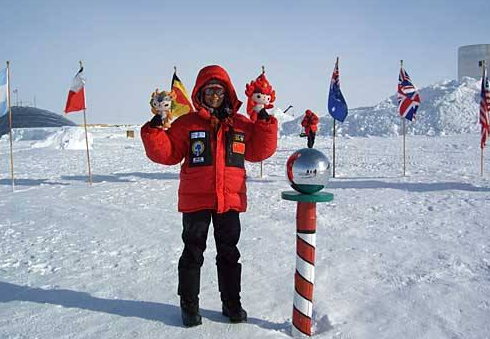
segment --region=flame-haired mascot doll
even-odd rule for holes
[[[269,109],[274,107],[273,103],[276,98],[275,92],[265,76],[264,71],[260,76],[250,82],[250,84],[246,84],[246,88],[245,93],[248,99],[247,102],[247,112],[251,120],[255,122],[259,114],[263,115],[268,113],[264,109]]]
[[[172,112],[172,102],[176,97],[175,91],[167,92],[165,91],[159,92],[158,88],[152,93],[150,101],[151,110],[153,114],[162,116],[163,125],[159,127],[165,129],[170,128],[173,117]]]

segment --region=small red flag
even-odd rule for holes
[[[65,113],[73,112],[82,110],[86,109],[84,87],[85,83],[85,79],[83,75],[83,68],[82,66],[75,76],[73,80],[69,91],[65,109]]]

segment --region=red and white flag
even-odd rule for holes
[[[80,111],[86,109],[85,98],[85,90],[84,92],[85,79],[83,75],[83,68],[82,66],[75,76],[72,82],[69,92],[67,100],[65,109],[65,113]]]

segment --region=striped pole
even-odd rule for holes
[[[296,245],[296,261],[295,282],[294,301],[293,299],[292,334],[295,337],[308,337],[312,335],[312,319],[313,297],[315,262],[316,228],[316,203],[333,201],[334,197],[332,193],[324,192],[318,192],[309,194],[293,191],[283,191],[281,194],[282,199],[297,202],[296,226],[297,230]]]
[[[297,206],[296,227],[297,225],[296,252],[297,254],[296,259],[295,288],[293,306],[293,324],[292,333],[294,337],[312,336],[312,308],[314,281],[314,273],[316,234],[316,202],[304,202],[298,201]]]

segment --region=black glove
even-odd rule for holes
[[[153,128],[157,128],[163,126],[162,116],[158,114],[156,114],[150,121],[149,125]]]
[[[264,108],[262,108],[258,114],[258,119],[263,120],[269,121],[270,117],[270,116]]]

